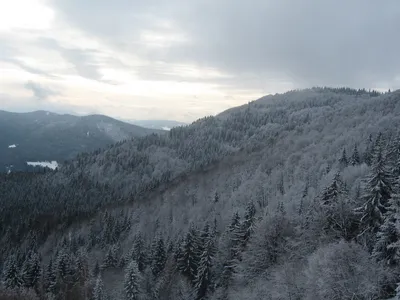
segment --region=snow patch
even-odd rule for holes
[[[172,129],[170,128],[165,126],[161,128],[164,130],[169,131]]]
[[[86,135],[89,136],[90,136],[90,132],[88,131]]]
[[[27,166],[28,165],[35,167],[38,166],[50,168],[50,169],[54,170],[59,167],[57,161],[44,161],[42,162],[27,162]]]
[[[13,145],[9,145],[8,148],[15,148],[18,146],[15,144],[11,144]]]

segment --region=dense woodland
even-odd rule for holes
[[[0,174],[0,299],[128,299],[275,299],[388,299],[400,293],[400,91],[384,93],[350,89],[314,88],[266,97],[215,116],[203,118],[188,126],[175,128],[166,134],[153,134],[137,139],[120,142],[105,149],[79,155],[54,172]]]

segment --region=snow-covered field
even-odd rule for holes
[[[8,148],[15,148],[18,146],[15,144],[11,144],[13,145],[9,145]]]
[[[53,170],[55,170],[58,166],[58,165],[57,161],[45,161],[41,162],[27,162],[28,165],[36,167],[35,166],[47,167]]]

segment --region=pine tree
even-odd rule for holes
[[[87,253],[85,249],[80,249],[78,252],[75,262],[76,268],[76,281],[81,283],[82,284],[86,281],[89,275],[89,270]]]
[[[16,256],[12,255],[6,261],[3,273],[3,286],[7,289],[17,289],[21,287],[23,282],[21,278],[19,273],[17,261]]]
[[[246,210],[244,217],[243,223],[242,223],[243,243],[246,244],[254,231],[255,227],[256,219],[255,214],[256,216],[256,210],[255,206],[253,202],[249,202],[247,205]]]
[[[235,230],[235,229],[239,227],[240,223],[240,217],[238,212],[235,212],[232,218],[231,224],[229,226],[229,231],[231,232]]]
[[[334,177],[332,183],[324,189],[320,197],[319,198],[320,204],[323,206],[330,206],[335,204],[339,201],[339,197],[343,194],[345,193],[345,187],[343,182],[341,178],[340,172],[337,172]]]
[[[155,249],[153,251],[152,268],[152,272],[154,276],[158,277],[159,275],[164,269],[166,261],[166,252],[163,238],[159,237],[155,245]]]
[[[133,262],[130,262],[126,270],[124,283],[125,297],[126,300],[137,300],[141,299],[142,295],[142,278],[140,273],[138,269],[137,263],[135,261],[131,261]]]
[[[97,278],[97,277],[101,272],[99,263],[96,259],[96,262],[92,272],[92,277]]]
[[[93,300],[104,300],[106,299],[104,293],[104,287],[103,282],[100,275],[96,278],[96,280],[95,285],[93,289]]]
[[[116,268],[118,265],[118,252],[119,250],[117,245],[115,244],[108,249],[102,265],[102,268],[106,269],[109,268]]]
[[[214,244],[214,238],[208,231],[207,235],[206,232],[203,237],[203,242],[204,244],[202,254],[201,252],[196,275],[194,285],[197,292],[198,299],[202,299],[206,294],[209,286],[210,286],[212,277],[211,274],[211,269],[213,265],[214,256],[216,251]]]
[[[193,283],[197,272],[197,266],[199,258],[198,253],[199,241],[198,232],[192,223],[181,247],[180,252],[177,263],[178,263],[178,268],[183,275],[187,276],[190,281]]]
[[[45,280],[45,288],[46,292],[54,294],[57,281],[57,276],[55,271],[54,268],[53,260],[51,258],[46,268],[44,282]]]
[[[31,252],[26,259],[23,266],[22,272],[22,276],[23,282],[25,287],[30,288],[32,288],[36,286],[40,278],[41,274],[41,264],[40,259],[38,254],[34,252]]]
[[[351,165],[356,166],[354,165],[359,165],[361,161],[360,158],[359,153],[357,147],[357,145],[355,145],[354,148],[353,153],[350,159],[350,161]]]
[[[400,266],[400,194],[396,193],[392,197],[389,201],[389,205],[385,215],[384,221],[382,225],[381,225],[377,234],[377,241],[374,247],[373,252],[373,256],[380,261],[384,261],[387,265],[394,266]]]
[[[376,233],[383,222],[385,214],[387,210],[388,202],[392,194],[392,185],[393,185],[391,173],[387,170],[386,162],[381,149],[376,154],[371,172],[366,181],[365,193],[363,197],[364,205],[356,209],[357,212],[361,213],[361,229],[366,232]]]
[[[139,270],[140,271],[142,272],[145,268],[146,262],[146,251],[142,234],[140,232],[135,235],[134,242],[130,255],[132,260],[134,260],[137,262]]]
[[[348,161],[346,153],[346,151],[347,150],[343,149],[341,158],[339,160],[339,164],[340,168],[344,168],[348,166]]]
[[[214,195],[214,203],[218,203],[219,201],[219,197],[220,199],[218,192],[216,191]]]

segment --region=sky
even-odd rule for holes
[[[400,28],[400,2],[396,0],[376,1],[370,0],[335,1],[297,0],[114,0],[0,0],[0,109],[14,111],[31,111],[40,109],[63,113],[87,114],[100,113],[123,119],[167,119],[188,122],[207,115],[213,115],[231,107],[243,104],[268,94],[282,93],[288,90],[318,86],[345,86],[383,90],[400,88],[400,40],[398,36]]]

